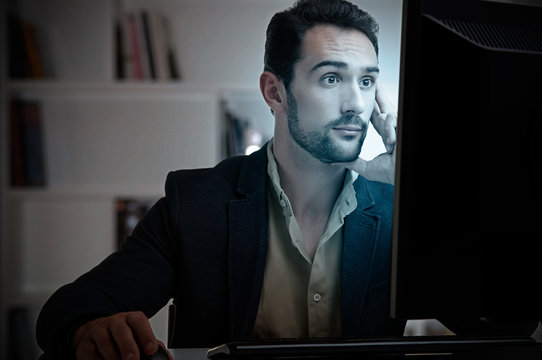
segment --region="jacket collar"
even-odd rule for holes
[[[341,319],[342,329],[342,336],[347,337],[359,336],[359,328],[363,314],[364,305],[367,294],[368,285],[373,274],[373,264],[375,260],[375,252],[378,240],[379,226],[379,216],[368,212],[375,204],[374,197],[367,185],[367,180],[360,175],[355,184],[358,207],[349,215],[345,219],[345,227],[343,240],[342,277]]]
[[[241,197],[249,197],[260,191],[266,191],[267,177],[267,150],[268,142],[262,148],[247,157],[240,170],[236,191]]]
[[[230,201],[229,206],[229,263],[228,267],[229,287],[230,340],[249,339],[258,310],[263,281],[267,248],[268,222],[267,189],[267,165],[266,144],[261,149],[245,158],[240,170],[236,192],[239,197]]]
[[[358,209],[364,210],[364,211],[369,209],[375,205],[375,199],[373,195],[368,186],[368,180],[364,178],[361,174],[356,180],[354,184],[356,191],[356,196],[358,205]]]

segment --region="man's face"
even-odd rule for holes
[[[376,53],[370,40],[360,31],[352,29],[344,30],[331,25],[317,25],[306,32],[302,47],[302,57],[294,66],[294,78],[290,88],[287,92],[288,116],[288,125],[291,136],[296,143],[314,157],[325,163],[352,161],[359,155],[366,133],[375,102],[375,83],[378,77],[378,62]]]

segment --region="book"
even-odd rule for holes
[[[10,101],[10,142],[10,172],[11,186],[25,186],[25,181],[23,159],[23,142],[21,132],[20,119],[21,115],[20,110],[21,106],[19,99],[12,98]]]
[[[16,14],[10,13],[8,16],[8,26],[9,72],[10,78],[44,78],[44,73],[40,49],[39,48],[36,26],[22,19]]]
[[[41,107],[38,102],[30,101],[25,101],[21,111],[21,115],[23,142],[23,149],[25,181],[27,186],[45,186],[45,181],[44,151],[43,140],[43,133],[41,113]]]
[[[43,128],[40,103],[36,101],[17,99],[10,99],[10,131],[11,139],[10,150],[11,186],[44,186],[46,183],[44,146],[43,135]]]
[[[143,73],[141,57],[140,48],[140,41],[136,21],[136,15],[133,13],[129,13],[127,14],[129,26],[128,33],[133,61],[133,78],[140,80],[144,78]]]
[[[174,48],[171,33],[170,23],[169,23],[168,19],[164,17],[163,19],[164,27],[164,31],[167,50],[167,60],[170,79],[179,80],[181,76],[178,68],[177,59]]]
[[[123,37],[124,35],[122,29],[122,22],[119,18],[115,24],[115,59],[116,75],[117,79],[124,79],[126,75],[125,74],[124,64],[123,57],[123,41],[124,43]]]
[[[139,80],[148,79],[162,81],[181,78],[167,18],[160,12],[144,9],[139,11],[127,12],[121,15],[118,22],[116,34],[117,50],[117,73],[119,79],[134,79]]]
[[[130,19],[130,14],[128,13],[121,14],[120,23],[122,33],[121,40],[121,57],[123,73],[123,79],[135,79],[134,72],[134,53],[132,41],[132,37]]]
[[[143,12],[139,12],[134,15],[134,24],[136,35],[135,33],[137,43],[138,57],[138,61],[140,65],[141,69],[141,75],[142,79],[151,79],[151,73],[149,61],[148,46],[145,36],[145,31],[143,21]]]
[[[24,78],[28,77],[26,51],[24,44],[24,40],[22,20],[16,15],[11,12],[8,16],[8,25],[9,69],[9,76],[14,79],[19,78]]]
[[[168,64],[166,36],[164,17],[159,13],[155,11],[149,11],[149,19],[151,43],[154,64],[157,80],[166,80],[170,79],[169,67]]]
[[[30,78],[44,78],[42,63],[40,52],[38,47],[37,34],[35,25],[27,22],[22,22],[23,30],[23,37],[25,46],[27,62],[27,73]]]
[[[147,57],[149,65],[150,75],[150,79],[157,79],[157,75],[154,60],[154,56],[152,42],[152,38],[150,24],[150,16],[148,11],[143,10],[141,14],[142,20],[143,30],[145,42],[145,46],[147,50]]]

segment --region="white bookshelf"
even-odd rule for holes
[[[6,55],[1,55],[1,164],[0,243],[2,314],[0,350],[6,350],[6,314],[10,306],[25,304],[39,307],[55,289],[89,269],[114,250],[115,232],[113,200],[119,197],[160,198],[167,172],[174,169],[212,166],[222,158],[223,131],[221,109],[223,102],[233,112],[251,119],[266,134],[272,133],[273,119],[259,94],[258,79],[263,67],[263,54],[266,25],[274,13],[291,5],[293,0],[51,0],[13,0],[9,6],[16,4],[21,15],[38,26],[45,45],[42,49],[44,68],[53,76],[42,80],[8,80]],[[174,82],[140,81],[119,81],[115,79],[114,23],[119,11],[141,8],[160,10],[168,16],[182,80]],[[12,188],[9,184],[9,125],[8,100],[12,95],[40,101],[42,114],[47,185],[40,188]],[[397,92],[401,11],[401,0],[357,0],[358,4],[370,11],[382,22],[380,63],[384,81],[393,98]],[[161,313],[153,323],[158,336],[165,340],[165,313]]]

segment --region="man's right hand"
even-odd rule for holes
[[[152,355],[158,350],[158,346],[163,346],[159,340],[155,337],[148,319],[142,312],[126,312],[89,321],[76,330],[73,337],[74,351],[78,360],[121,360],[135,360],[140,359],[140,351],[142,351],[147,355]],[[137,343],[141,344],[140,348]],[[168,356],[172,359],[171,355]]]

